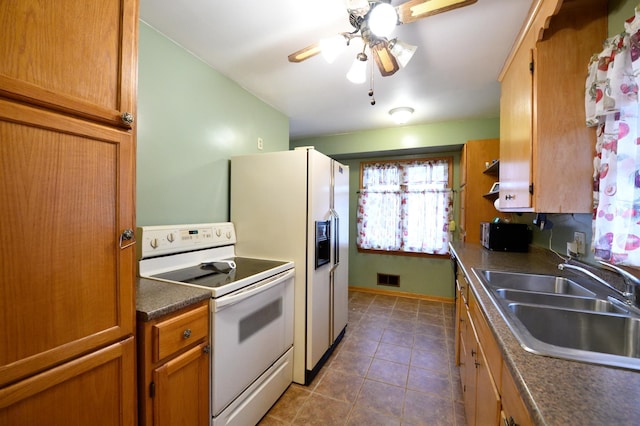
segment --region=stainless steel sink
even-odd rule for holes
[[[629,310],[617,304],[604,300],[592,297],[572,296],[564,294],[551,294],[526,291],[512,290],[500,288],[494,291],[500,297],[513,302],[541,305],[577,310],[583,310],[597,312],[629,314]]]
[[[518,303],[510,303],[507,308],[517,318],[525,330],[519,330],[524,345],[533,352],[586,361],[636,369],[640,369],[640,319],[623,315],[607,314],[530,305]]]
[[[612,291],[601,284],[595,284],[589,280],[578,282],[559,276],[498,271],[474,270],[522,347],[531,352],[538,354],[611,366],[640,370],[640,316],[637,309],[615,299]]]
[[[573,281],[563,277],[548,275],[491,271],[481,271],[486,282],[492,287],[514,289],[547,293],[566,294],[584,296],[594,296],[595,293],[580,285]]]

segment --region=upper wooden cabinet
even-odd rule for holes
[[[44,4],[33,0],[3,0],[0,10],[0,58],[0,95],[44,106],[49,108],[118,126],[130,126],[122,122],[121,115],[126,112],[134,115],[137,78],[137,44],[138,10],[137,0],[106,0],[89,4],[76,0],[62,0]]]
[[[549,213],[590,213],[592,209],[592,190],[593,158],[595,150],[595,129],[586,127],[584,105],[586,68],[591,56],[600,51],[607,34],[607,0],[535,0],[528,16],[501,73],[500,152],[500,208],[507,211],[523,211]]]

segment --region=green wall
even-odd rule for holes
[[[230,156],[257,152],[257,138],[263,138],[265,151],[280,151],[289,149],[289,118],[269,106],[141,21],[140,25],[137,132],[137,225],[215,222],[228,221],[229,162]]]

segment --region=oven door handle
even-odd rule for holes
[[[224,296],[218,299],[214,300],[215,308],[215,313],[223,309],[238,303],[248,298],[265,291],[295,276],[295,269],[292,269],[285,272],[248,287],[233,294],[228,296]]]

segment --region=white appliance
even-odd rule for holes
[[[215,426],[228,425],[244,426],[257,423],[292,382],[293,350],[294,265],[292,261],[270,260],[235,256],[236,233],[232,223],[152,226],[138,228],[139,254],[139,275],[142,277],[211,290],[211,375],[210,379],[211,399],[211,424]]]
[[[296,265],[295,289],[294,366],[294,382],[308,385],[344,334],[348,317],[348,214],[349,168],[311,148],[301,148],[290,151],[231,157],[231,218],[235,225],[238,236],[236,250],[239,255],[292,259]]]

